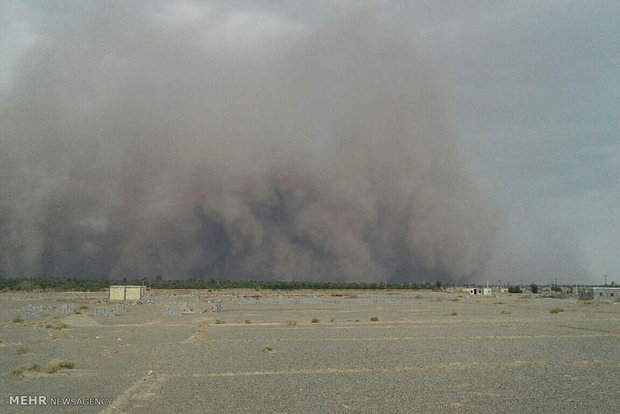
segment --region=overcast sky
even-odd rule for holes
[[[0,105],[4,105],[23,67],[24,56],[75,26],[88,26],[91,19],[108,14],[117,20],[144,13],[168,26],[219,25],[218,36],[204,41],[220,42],[222,48],[234,48],[241,54],[257,54],[271,45],[366,9],[411,36],[436,70],[452,127],[458,138],[458,149],[482,194],[498,211],[500,221],[493,254],[486,275],[493,282],[499,280],[571,283],[602,283],[604,274],[620,283],[620,4],[615,1],[560,1],[554,0],[508,1],[328,1],[114,2],[0,1]],[[104,44],[106,37],[97,38],[96,27],[87,33]]]

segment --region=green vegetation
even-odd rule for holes
[[[551,290],[555,292],[562,292],[562,288],[559,286],[555,285],[551,287]]]
[[[509,286],[508,288],[508,292],[511,293],[522,293],[522,290],[520,286]]]
[[[533,283],[530,286],[531,291],[533,294],[537,294],[539,289],[538,285],[537,285]]]
[[[0,290],[21,291],[31,291],[35,290],[48,291],[105,291],[110,285],[119,284],[145,285],[150,289],[239,289],[246,288],[253,289],[288,290],[311,289],[321,290],[330,289],[338,289],[342,290],[351,289],[359,290],[394,289],[437,289],[441,284],[433,284],[429,282],[423,284],[411,283],[380,283],[309,281],[235,281],[210,279],[206,280],[193,279],[189,280],[164,280],[160,277],[149,279],[145,278],[137,280],[101,280],[57,278],[35,278],[29,279],[0,277]]]

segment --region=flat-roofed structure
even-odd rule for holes
[[[146,291],[145,286],[136,286],[118,285],[114,285],[109,287],[109,300],[112,301],[140,300],[145,295]]]

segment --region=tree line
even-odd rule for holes
[[[216,279],[204,280],[193,279],[185,280],[164,280],[158,277],[154,280],[141,279],[133,280],[104,280],[57,278],[0,278],[0,290],[21,291],[31,291],[35,290],[50,291],[103,291],[108,289],[110,285],[143,285],[153,289],[238,289],[245,288],[250,289],[291,290],[310,289],[323,290],[330,289],[353,290],[409,289],[417,290],[424,289],[440,290],[442,286],[440,282],[434,283],[418,283],[348,282],[314,281],[258,281],[254,280],[246,281],[214,280]]]

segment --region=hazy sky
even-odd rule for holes
[[[523,1],[350,1],[92,2],[35,2],[21,1],[0,1],[0,110],[9,105],[9,97],[22,92],[15,89],[21,74],[32,69],[27,62],[37,61],[28,55],[46,50],[47,44],[61,44],[68,32],[73,46],[78,32],[85,42],[105,50],[106,43],[116,41],[108,24],[126,31],[120,35],[132,37],[131,22],[141,23],[145,19],[193,41],[209,43],[212,50],[258,60],[293,39],[360,13],[370,13],[409,36],[432,70],[437,94],[443,99],[442,108],[459,145],[456,149],[485,201],[498,214],[493,253],[485,266],[484,277],[493,281],[579,282],[602,283],[604,274],[620,283],[620,48],[620,5],[614,1],[563,1],[547,0]],[[2,133],[0,139],[8,142],[11,138]],[[135,29],[138,37],[145,33]]]

